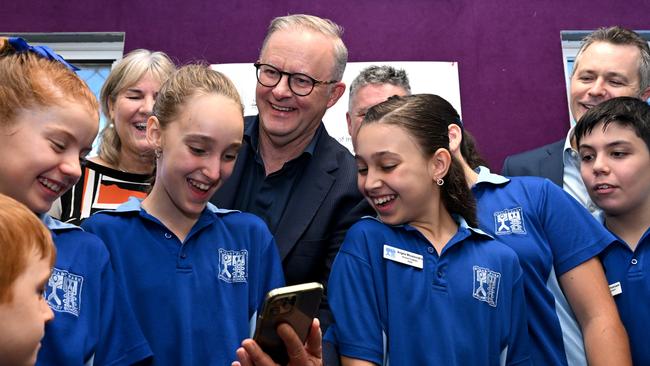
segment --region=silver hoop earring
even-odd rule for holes
[[[444,184],[444,180],[441,178],[437,178],[436,180],[436,184],[439,186],[443,186]]]
[[[156,148],[154,151],[154,152],[156,159],[160,159],[162,155],[162,150],[160,148]]]

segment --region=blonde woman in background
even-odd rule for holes
[[[98,210],[113,209],[132,196],[144,198],[149,188],[154,166],[154,152],[146,138],[146,122],[152,111],[155,99],[162,84],[176,68],[165,53],[139,49],[129,53],[115,65],[102,87],[100,101],[103,114],[108,122],[101,132],[98,155],[87,159],[79,182],[61,198],[60,205],[54,205],[51,214],[65,222],[79,224],[86,218]]]

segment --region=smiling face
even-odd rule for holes
[[[205,207],[208,201],[215,192],[232,173],[238,150],[242,143],[243,131],[243,119],[240,105],[233,100],[222,95],[212,94],[191,96],[185,105],[181,106],[177,117],[170,121],[165,129],[161,131],[159,123],[155,117],[150,118],[147,132],[151,141],[162,148],[162,153],[157,163],[156,180],[148,201],[155,202],[155,206],[164,208],[169,212],[178,212],[186,217],[197,219]]]
[[[395,125],[380,123],[365,124],[359,131],[357,136],[356,157],[358,172],[358,188],[379,215],[382,221],[388,224],[394,225],[419,221],[427,221],[427,217],[435,211],[433,207],[439,200],[440,192],[435,183],[432,161],[424,156],[417,143],[404,129]]]
[[[368,84],[359,88],[354,95],[350,104],[350,110],[346,113],[346,117],[348,126],[348,131],[354,144],[360,127],[367,110],[371,107],[384,101],[393,95],[404,96],[408,94],[406,90],[402,87],[387,83],[382,84]]]
[[[13,121],[0,128],[0,156],[5,157],[0,167],[0,192],[10,196],[24,204],[33,212],[44,213],[48,211],[55,200],[76,183],[81,174],[79,159],[89,152],[98,129],[98,113],[81,104],[67,99],[61,102],[65,107],[59,105],[45,106],[19,110]]]
[[[133,85],[126,88],[118,93],[115,101],[109,104],[109,114],[114,123],[114,127],[120,139],[121,144],[120,151],[121,156],[132,154],[140,155],[146,153],[150,153],[152,149],[146,138],[146,126],[148,117],[151,115],[155,99],[161,86],[161,82],[150,73],[146,73]]]
[[[647,146],[641,138],[637,136],[633,128],[612,121],[603,132],[603,123],[597,124],[590,133],[581,138],[579,150],[582,161],[581,166],[581,174],[584,182],[592,199],[608,216],[629,215],[633,217],[646,216],[650,209],[650,153]]]
[[[606,42],[594,42],[581,53],[576,61],[576,68],[571,78],[570,93],[570,108],[575,121],[579,120],[588,109],[608,99],[621,96],[630,96],[642,98],[647,98],[647,91],[640,91],[639,71],[640,61],[640,51],[635,45],[617,45]]]
[[[296,141],[310,140],[319,125],[327,108],[333,106],[343,93],[345,88],[344,84],[340,82],[332,85],[317,84],[308,96],[298,96],[292,93],[288,85],[288,77],[284,74],[279,83],[274,87],[266,87],[258,83],[256,87],[256,101],[260,116],[261,124],[260,132],[275,145],[283,146]],[[260,63],[269,64],[284,72],[293,73],[302,73],[321,81],[331,81],[334,67],[334,41],[322,34],[313,31],[301,29],[275,31],[269,38],[260,56]]]
[[[44,324],[54,318],[53,313],[43,296],[44,286],[50,275],[50,262],[49,258],[44,259],[36,253],[32,253],[28,259],[25,271],[17,277],[11,289],[12,293],[12,300],[6,303],[0,303],[0,322],[4,328],[0,335],[0,363],[4,365],[34,365],[41,341],[44,334]]]

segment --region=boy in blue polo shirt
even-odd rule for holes
[[[394,97],[370,109],[357,135],[356,155],[360,190],[378,214],[378,219],[364,218],[349,230],[333,266],[329,282],[329,299],[336,323],[327,332],[326,339],[337,344],[344,365],[394,364],[401,365],[530,365],[522,271],[515,253],[480,230],[470,227],[476,225],[475,203],[458,162],[452,158],[448,148],[447,125],[439,122],[442,98],[432,95],[422,94],[405,97]]]
[[[629,335],[634,365],[650,365],[650,348],[648,342],[650,323],[650,106],[643,100],[630,97],[612,98],[589,110],[576,125],[575,134],[581,158],[581,175],[591,198],[604,212],[604,225],[620,240],[607,248],[601,256],[608,280],[621,317]]]
[[[626,334],[608,290],[604,271],[597,256],[615,240],[579,203],[548,180],[535,177],[516,177],[508,178],[494,174],[481,164],[472,140],[464,129],[457,113],[449,104],[446,117],[451,150],[462,165],[477,202],[479,227],[516,252],[523,269],[532,360],[534,365],[623,365],[631,362]]]
[[[188,65],[177,70],[162,86],[154,107],[154,115],[148,119],[147,140],[155,147],[156,165],[155,182],[149,195],[142,201],[133,198],[112,212],[98,212],[83,223],[84,228],[102,238],[108,247],[119,279],[127,290],[127,296],[135,311],[137,320],[150,344],[154,354],[153,365],[226,365],[236,358],[236,351],[242,341],[250,335],[250,326],[268,291],[283,284],[282,268],[273,238],[263,221],[252,214],[218,209],[207,203],[209,199],[231,174],[243,134],[243,112],[238,93],[229,79],[206,66]]]

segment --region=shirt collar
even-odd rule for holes
[[[495,185],[501,185],[509,182],[510,179],[500,175],[492,173],[489,168],[482,166],[477,167],[478,176],[475,185],[477,185],[480,183],[485,183]]]
[[[563,151],[566,155],[567,150],[568,151],[574,150],[571,144],[571,141],[573,137],[575,128],[575,125],[573,125],[569,130],[565,139],[564,148],[563,146]]]
[[[47,228],[52,231],[71,230],[82,230],[80,227],[72,224],[62,222],[58,220],[54,219],[48,214],[42,214],[38,215],[40,219]]]
[[[493,237],[482,230],[478,228],[471,227],[463,217],[455,214],[451,214],[453,218],[459,226],[459,232],[466,232],[468,231],[474,234],[476,234],[485,238],[494,239]],[[391,227],[402,228],[407,231],[417,231],[417,229],[409,224],[391,225],[386,224],[381,221],[378,216],[364,216],[364,218],[372,219]],[[463,238],[470,236],[468,232],[468,235],[463,236]]]
[[[142,199],[134,197],[129,197],[128,201],[124,203],[117,207],[114,211],[119,213],[124,212],[138,212],[142,211]],[[233,210],[221,209],[212,204],[213,203],[208,202],[206,208],[209,211],[217,214],[222,215],[233,212],[240,212],[237,210]]]

